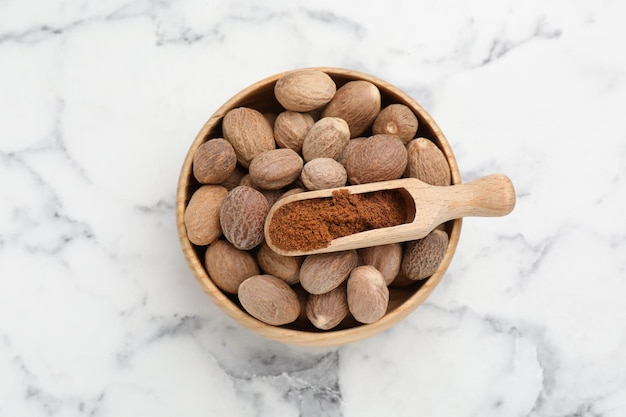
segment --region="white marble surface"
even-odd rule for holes
[[[0,416],[382,416],[478,416],[613,417],[626,415],[626,127],[626,55],[624,51],[626,4],[622,1],[409,1],[361,2],[225,1],[59,0],[35,2],[0,0]],[[454,148],[464,181],[496,171],[510,175],[518,190],[518,204],[511,216],[495,219],[467,219],[449,272],[426,304],[391,330],[376,337],[340,348],[304,349],[265,340],[234,323],[207,299],[193,278],[178,247],[173,208],[178,171],[192,138],[215,109],[242,88],[273,73],[304,66],[338,66],[370,73],[399,86],[423,104],[440,125]]]

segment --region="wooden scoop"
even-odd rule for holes
[[[448,186],[433,186],[414,178],[409,178],[300,193],[285,197],[274,204],[267,216],[265,226],[265,239],[270,248],[281,255],[296,256],[340,251],[407,241],[423,238],[437,226],[451,219],[474,216],[485,217],[504,216],[513,210],[516,200],[514,188],[509,178],[501,174],[492,174],[464,184]],[[352,194],[358,194],[384,190],[398,190],[404,198],[407,209],[407,223],[396,226],[370,230],[334,239],[326,247],[309,250],[287,250],[277,247],[272,241],[269,230],[274,214],[281,207],[296,201],[329,197],[337,190],[347,190]]]

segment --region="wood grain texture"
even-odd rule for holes
[[[224,114],[230,109],[241,106],[251,106],[262,112],[281,113],[281,107],[274,97],[273,92],[275,83],[285,72],[263,79],[241,91],[216,110],[200,130],[191,145],[181,167],[176,196],[176,218],[180,244],[186,260],[193,274],[203,290],[222,311],[238,323],[263,336],[285,343],[310,346],[337,346],[357,341],[381,333],[406,317],[424,302],[441,280],[453,257],[459,240],[462,224],[462,219],[451,220],[445,224],[445,229],[449,236],[449,243],[445,256],[436,273],[426,280],[407,287],[399,288],[390,288],[389,306],[384,317],[375,323],[348,328],[339,327],[330,331],[320,331],[292,326],[270,326],[255,319],[243,311],[234,297],[226,295],[216,287],[206,272],[201,261],[204,250],[195,248],[188,239],[184,221],[184,212],[191,195],[201,185],[193,178],[192,169],[193,155],[198,147],[208,139],[222,136],[221,123]],[[411,108],[417,116],[419,121],[418,135],[428,137],[434,141],[444,154],[450,166],[452,184],[461,184],[461,179],[457,163],[452,150],[444,135],[433,119],[416,101],[394,86],[370,75],[346,69],[322,67],[316,68],[328,73],[339,87],[349,81],[360,79],[370,81],[380,89],[383,106],[393,103],[402,103]]]

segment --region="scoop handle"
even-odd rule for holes
[[[510,179],[506,176],[502,174],[491,174],[466,183],[457,185],[450,187],[436,187],[438,192],[445,203],[442,204],[443,209],[439,216],[445,217],[439,220],[445,221],[457,218],[466,217],[495,217],[507,215],[513,210],[516,200],[516,196],[514,187]]]

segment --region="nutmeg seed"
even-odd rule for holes
[[[403,104],[395,103],[384,108],[378,115],[375,120],[372,128],[373,134],[388,134],[396,136],[400,138],[405,145],[407,143],[415,137],[418,127],[418,119],[409,107]]]
[[[222,128],[225,139],[229,141],[233,147],[237,156],[238,163],[247,168],[251,160],[256,156],[266,151],[275,149],[275,144],[272,127],[269,121],[257,110],[245,107],[240,107],[228,111],[224,117],[222,123]]]
[[[220,209],[225,198],[228,192],[224,187],[217,185],[204,185],[194,192],[185,210],[184,220],[188,238],[192,244],[202,246],[207,245],[216,239],[223,233],[220,224]]]
[[[271,275],[256,275],[247,279],[240,284],[238,292],[238,297],[244,309],[252,316],[261,321],[271,325],[278,326],[290,323],[296,320],[300,313],[300,303],[294,290],[285,282]]]
[[[302,170],[300,178],[308,190],[317,190],[341,187],[345,185],[347,180],[347,174],[345,168],[338,162],[331,158],[315,158],[305,164]]]
[[[360,80],[348,82],[337,90],[332,100],[327,104],[322,113],[322,117],[337,117],[346,121],[349,127],[351,137],[356,137],[362,134],[371,126],[381,109],[381,97],[380,92],[374,84],[368,81]]]
[[[251,276],[259,274],[259,269],[253,256],[247,251],[243,251],[236,248],[229,242],[222,240],[218,240],[209,245],[205,254],[205,267],[209,276],[218,288],[228,293],[237,294],[239,285],[246,279]]]
[[[371,265],[381,272],[385,280],[386,285],[389,285],[396,277],[399,273],[403,254],[401,243],[391,243],[393,244],[382,245],[365,248],[358,250],[360,259],[362,265]]]
[[[246,250],[252,249],[262,242],[264,238],[264,227],[265,219],[269,210],[268,202],[263,194],[257,190],[247,186],[238,186],[229,192],[222,204],[220,210],[220,223],[223,233],[227,240],[233,244],[237,249]]]
[[[347,301],[347,289],[345,283],[338,287],[324,294],[311,294],[306,305],[306,315],[310,322],[317,328],[323,330],[328,330],[337,326],[347,315],[349,311]]]
[[[274,252],[264,241],[260,246],[256,256],[258,264],[263,271],[267,274],[273,275],[291,285],[298,283],[299,279],[300,267],[302,263],[303,259],[299,257],[284,256]]]
[[[317,70],[304,69],[290,72],[278,79],[275,85],[274,92],[276,98],[283,107],[288,110],[300,112],[307,112],[323,106],[332,99],[336,91],[336,86],[332,78],[325,73]]]
[[[300,176],[303,165],[302,159],[296,152],[291,149],[275,149],[258,154],[251,162],[249,168],[249,174],[252,181],[255,185],[262,189],[269,190],[277,190],[291,183]]]
[[[447,233],[441,230],[435,229],[422,239],[412,241],[407,244],[405,249],[401,267],[401,271],[406,278],[414,280],[420,280],[428,278],[436,272],[445,255],[449,239]]]
[[[358,144],[354,151],[350,152],[346,160],[346,168],[349,180],[351,184],[362,184],[397,179],[401,177],[405,170],[407,162],[407,151],[401,140],[394,136],[379,134],[370,137]]]
[[[350,312],[357,321],[368,324],[376,322],[385,315],[389,301],[389,290],[381,273],[371,265],[355,267],[349,277],[347,283],[347,300]]]
[[[356,138],[352,138],[344,148],[340,154],[336,159],[340,163],[345,167],[347,160],[349,154],[355,150],[358,146],[360,144],[368,138],[366,137],[358,137]]]
[[[358,264],[358,255],[355,249],[349,251],[345,251],[312,255],[306,257],[300,269],[300,283],[305,290],[312,294],[323,294],[337,287],[348,277],[350,273]]]
[[[305,137],[302,147],[302,151],[303,159],[307,162],[313,159],[322,157],[335,158],[339,156],[344,148],[348,143],[350,139],[350,132],[347,123],[342,119],[334,117],[324,117],[314,124]]]
[[[231,144],[223,138],[216,138],[208,141],[199,146],[194,155],[193,160],[193,174],[198,181],[203,184],[219,184],[225,181],[232,173],[235,169],[237,161],[235,152]]]
[[[279,147],[292,149],[297,152],[301,151],[304,140],[307,134],[315,122],[314,118],[309,114],[290,111],[286,111],[279,114],[274,125],[274,132],[275,140]]]
[[[450,169],[446,158],[441,150],[431,141],[425,138],[418,138],[411,141],[406,145],[407,151],[407,163],[405,176],[416,178],[429,184],[441,186],[446,185],[450,185],[451,181]]]

